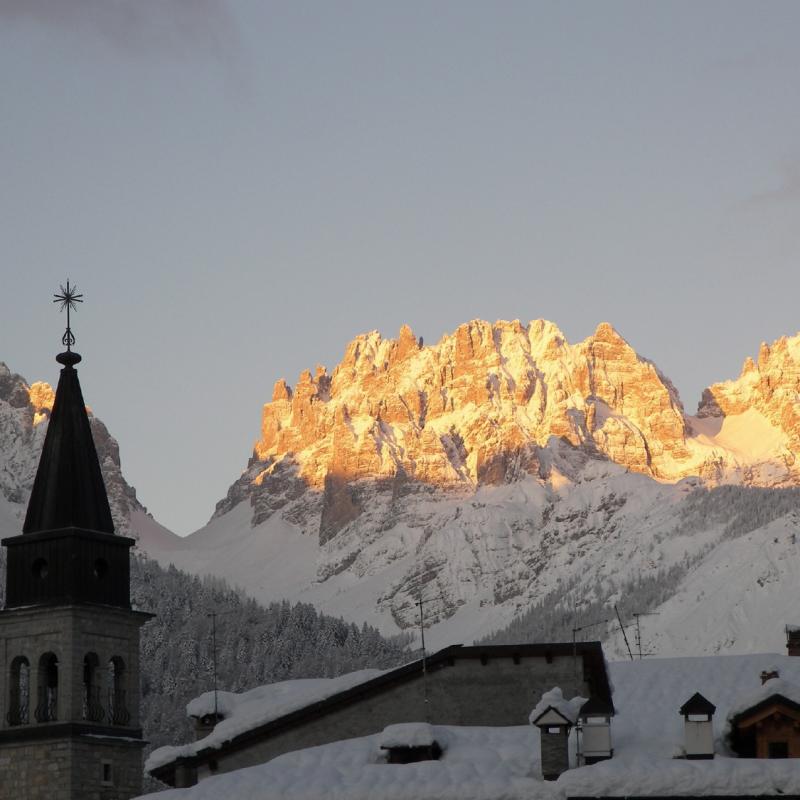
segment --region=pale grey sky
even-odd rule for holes
[[[75,320],[85,398],[120,442],[124,472],[157,519],[182,534],[201,526],[247,461],[273,381],[319,363],[333,366],[354,334],[376,328],[391,336],[406,321],[430,343],[470,318],[551,318],[575,342],[606,319],[674,381],[690,411],[707,383],[734,376],[759,343],[799,329],[797,264],[800,253],[800,4],[792,2],[358,2],[272,3],[256,0],[0,0],[0,254],[4,287],[0,304],[0,359],[31,380],[56,380],[62,321],[49,299],[67,277],[76,282],[87,300]]]

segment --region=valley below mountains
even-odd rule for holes
[[[405,326],[395,340],[374,332],[355,337],[337,367],[304,372],[293,386],[280,379],[263,410],[261,430],[248,463],[204,528],[181,540],[149,517],[122,476],[116,444],[99,421],[92,422],[118,528],[138,538],[140,549],[155,560],[200,575],[219,575],[264,603],[284,599],[311,603],[323,611],[391,633],[416,630],[419,598],[424,601],[427,640],[434,646],[477,640],[570,639],[575,627],[579,638],[603,638],[613,658],[628,655],[617,621],[591,625],[614,616],[615,603],[627,624],[640,613],[642,651],[662,655],[782,650],[784,624],[800,623],[796,600],[800,546],[796,536],[800,515],[800,335],[762,345],[756,360],[747,359],[738,378],[706,388],[695,414],[687,414],[671,381],[605,322],[586,340],[571,345],[553,323],[537,320],[530,323],[471,321],[429,346]],[[10,523],[24,510],[48,413],[46,384],[27,384],[7,370],[0,376],[1,516]]]

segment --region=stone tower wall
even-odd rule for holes
[[[141,747],[136,743],[121,744],[82,737],[67,737],[9,744],[0,747],[0,800],[109,800],[127,800],[141,793],[142,776],[141,765]],[[104,774],[104,765],[108,765],[108,774]]]
[[[139,729],[139,694],[140,676],[139,653],[139,629],[145,618],[141,614],[111,607],[75,606],[60,606],[49,608],[35,607],[0,611],[0,731],[12,729],[7,719],[11,662],[18,656],[24,656],[29,661],[31,694],[30,724],[35,724],[34,713],[39,674],[39,659],[44,653],[53,652],[58,660],[59,681],[57,718],[59,722],[83,722],[83,658],[90,653],[97,654],[99,665],[97,684],[104,689],[107,684],[108,664],[112,657],[121,657],[125,665],[124,687],[126,692],[126,704],[132,716],[126,728]],[[101,693],[101,701],[105,705],[108,699]]]
[[[113,606],[46,606],[0,610],[0,800],[128,800],[142,792],[142,746],[139,713],[140,698],[139,629],[149,616]],[[53,653],[58,661],[58,694],[56,720],[39,722],[34,715],[38,701],[39,661],[44,653]],[[27,724],[12,725],[8,717],[11,691],[11,664],[17,656],[24,656],[30,664],[29,710]],[[108,691],[109,676],[108,663],[114,657],[122,659],[125,666],[123,682],[125,705],[130,715],[125,724],[114,724],[110,717]],[[84,657],[90,653],[96,654],[98,664],[94,684],[98,687],[103,716],[100,720],[84,719]],[[111,780],[103,782],[103,762],[109,765]]]

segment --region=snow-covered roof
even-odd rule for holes
[[[616,712],[611,729],[615,757],[595,765],[571,769],[553,783],[541,780],[539,730],[532,726],[495,728],[432,726],[432,733],[445,752],[440,760],[404,765],[387,764],[380,748],[382,734],[328,744],[279,756],[268,763],[209,778],[188,789],[177,789],[151,796],[151,800],[265,800],[279,797],[289,800],[322,800],[336,796],[352,800],[478,800],[558,800],[578,796],[628,796],[800,795],[800,766],[795,760],[737,759],[726,749],[723,719],[742,702],[761,695],[759,672],[774,665],[788,684],[800,684],[800,659],[772,654],[648,660],[610,664]],[[697,690],[718,707],[714,722],[716,759],[708,761],[693,761],[680,758],[685,723],[678,710]]]
[[[444,751],[440,759],[403,765],[386,763],[387,755],[379,746],[380,734],[337,742],[284,754],[265,764],[209,778],[188,789],[174,789],[149,796],[149,800],[293,800],[467,800],[556,800],[561,796],[541,780],[530,776],[532,758],[538,750],[538,730],[530,726],[499,728],[434,726],[432,732]]]
[[[728,712],[727,719],[729,725],[734,718],[774,696],[778,695],[800,706],[800,685],[776,676],[768,680],[755,690],[742,695],[737,701],[732,704]]]
[[[387,726],[380,735],[379,744],[382,749],[409,747],[431,747],[436,740],[432,725],[422,722],[414,723],[400,723]]]
[[[289,719],[292,714],[310,710],[317,704],[332,704],[345,701],[348,695],[361,697],[361,692],[378,691],[393,683],[417,678],[422,675],[420,659],[393,669],[384,671],[363,670],[331,679],[294,680],[265,685],[240,694],[218,691],[216,699],[218,712],[224,717],[207,737],[184,745],[161,747],[151,753],[144,766],[147,772],[154,771],[168,769],[179,759],[191,758],[208,750],[222,748],[238,736],[271,724],[280,726],[282,718]],[[607,670],[600,642],[580,642],[575,645],[567,643],[537,643],[473,646],[451,645],[426,658],[428,670],[461,659],[492,657],[549,657],[554,654],[571,655],[577,650],[595,681],[595,690],[605,697],[611,693]],[[214,713],[214,691],[205,693],[187,705],[187,715],[200,718]],[[313,713],[325,713],[317,706]]]
[[[145,770],[150,771],[173,761],[178,758],[193,756],[207,748],[218,748],[238,735],[294,711],[370,680],[382,674],[381,670],[359,670],[335,678],[323,679],[297,679],[265,685],[243,693],[217,692],[217,709],[225,718],[217,724],[208,736],[185,745],[161,747],[153,751],[146,761]],[[187,716],[201,717],[214,712],[214,691],[205,693],[187,704]]]
[[[563,697],[562,689],[555,687],[544,694],[530,713],[529,722],[533,725],[550,709],[554,710],[573,726],[577,720],[581,708],[588,700],[579,696],[568,700]]]

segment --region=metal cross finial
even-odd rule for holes
[[[54,298],[53,302],[60,305],[59,311],[67,310],[67,324],[65,333],[62,339],[62,344],[66,346],[68,353],[75,342],[75,338],[71,330],[70,323],[70,311],[77,311],[76,303],[83,303],[82,299],[83,295],[77,293],[77,286],[71,286],[68,279],[65,286],[60,284],[60,294],[54,294]]]

